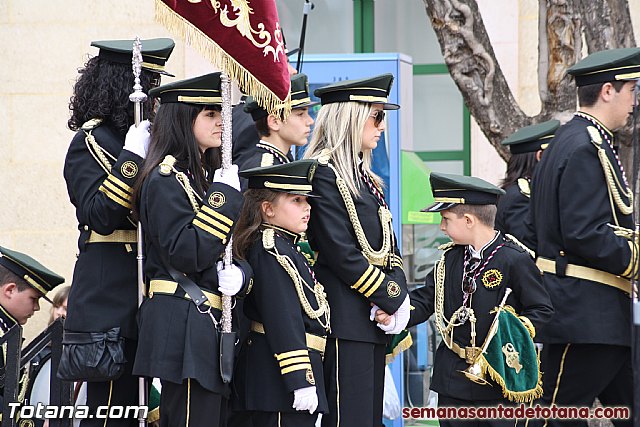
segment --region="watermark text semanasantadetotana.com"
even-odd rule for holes
[[[403,419],[630,419],[630,411],[629,407],[575,407],[551,405],[547,406],[521,404],[517,406],[505,406],[501,405],[488,407],[403,407],[402,414]]]
[[[21,419],[58,419],[62,418],[71,419],[87,419],[91,418],[102,419],[118,419],[141,418],[147,418],[148,410],[148,406],[101,406],[97,407],[95,413],[91,412],[88,406],[84,405],[72,406],[61,406],[45,405],[39,402],[35,405],[24,405],[16,402],[14,403],[9,403],[11,419],[19,415]]]

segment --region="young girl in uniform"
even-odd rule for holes
[[[322,418],[323,427],[348,426],[377,427],[381,424],[387,335],[401,333],[409,318],[409,302],[405,275],[392,226],[391,213],[384,198],[381,181],[371,170],[372,154],[385,127],[385,110],[399,109],[398,105],[389,103],[388,98],[393,80],[391,73],[360,80],[347,80],[317,89],[314,93],[322,103],[305,157],[319,160],[319,164],[313,179],[314,193],[320,197],[310,199],[313,213],[309,225],[309,242],[318,255],[314,270],[319,280],[325,286],[332,309],[332,329],[324,362],[328,388],[329,415]],[[371,307],[387,307],[386,313],[393,313],[393,321],[386,325],[376,325],[370,316]]]
[[[221,294],[235,295],[251,277],[233,265],[222,270],[220,260],[243,203],[236,166],[222,173],[220,148],[222,131],[220,81],[220,73],[213,73],[159,87],[149,93],[161,99],[154,123],[148,155],[144,164],[136,194],[140,221],[145,233],[145,274],[148,285],[148,297],[142,305],[139,314],[140,335],[134,373],[142,376],[160,378],[162,384],[160,426],[224,426],[229,388],[220,377],[218,327],[221,316]]]
[[[251,322],[251,331],[240,353],[234,382],[238,397],[238,409],[248,411],[254,426],[314,427],[318,413],[327,412],[322,361],[327,335],[330,329],[330,313],[324,289],[317,280],[297,245],[300,235],[306,231],[311,209],[306,198],[311,197],[311,178],[315,169],[315,161],[305,160],[279,165],[252,169],[242,172],[241,176],[248,179],[248,190],[244,193],[245,201],[234,238],[234,250],[237,257],[246,258],[254,271],[254,281],[251,291],[244,302],[244,312]]]

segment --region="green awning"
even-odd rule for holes
[[[402,224],[440,224],[441,217],[439,213],[433,213],[421,212],[419,211],[434,202],[429,181],[430,170],[420,158],[414,152],[406,151],[401,151],[401,162],[402,184],[401,196],[402,210]]]

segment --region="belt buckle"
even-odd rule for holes
[[[478,347],[474,347],[468,346],[464,348],[465,352],[465,359],[466,363],[470,364],[474,364],[476,362],[477,358],[480,354],[480,350],[482,350]]]

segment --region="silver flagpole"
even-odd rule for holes
[[[143,104],[147,101],[147,96],[143,91],[140,82],[141,67],[143,61],[141,51],[142,48],[140,39],[137,35],[133,44],[132,67],[134,78],[134,91],[129,97],[130,101],[134,103],[134,116],[135,126],[138,127],[143,119]],[[137,264],[138,306],[142,305],[144,293],[144,253],[143,249],[144,243],[144,236],[141,224],[142,223],[138,222],[137,233]],[[138,382],[139,406],[147,406],[147,392],[146,381],[144,377],[139,377]],[[143,411],[139,411],[138,421],[139,427],[146,427],[146,413]]]
[[[223,174],[232,166],[232,121],[231,98],[231,82],[227,74],[223,72],[221,76],[222,108],[222,120],[223,124],[222,143],[221,147],[222,151],[222,164]],[[232,299],[230,296],[222,295],[222,332],[231,332],[232,326]],[[232,262],[232,238],[230,235],[225,251],[223,261],[224,266],[229,266]]]

